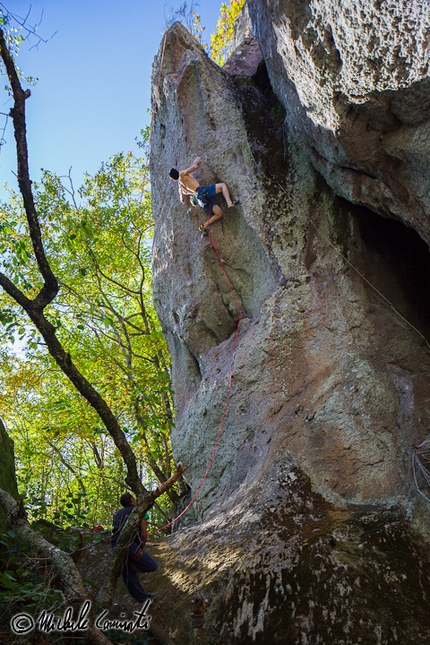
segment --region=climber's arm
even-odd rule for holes
[[[180,177],[183,176],[189,175],[190,173],[195,171],[200,163],[201,163],[201,158],[199,157],[197,157],[194,161],[193,165],[189,168],[180,172]]]
[[[181,203],[188,205],[190,205],[190,197],[188,194],[184,194],[181,189],[179,189],[180,199]]]

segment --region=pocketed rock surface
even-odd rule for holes
[[[357,644],[428,643],[430,638],[428,562],[429,510],[417,487],[428,493],[414,466],[414,448],[429,435],[430,400],[428,207],[425,194],[427,156],[424,132],[428,118],[426,38],[419,19],[427,20],[419,3],[409,3],[401,15],[390,3],[258,2],[247,2],[256,39],[248,33],[223,70],[214,64],[179,23],[166,32],[153,65],[151,171],[155,225],[153,267],[155,304],[171,351],[176,423],[172,438],[176,460],[190,465],[186,475],[193,496],[203,479],[217,438],[216,452],[197,498],[172,537],[156,545],[161,567],[151,580],[161,589],[161,601],[154,605],[154,615],[177,643],[193,642],[188,617],[196,590],[212,600],[205,629],[207,643]],[[212,238],[201,238],[197,228],[206,218],[203,210],[180,204],[177,186],[168,178],[169,167],[188,168],[197,155],[203,160],[195,175],[202,184],[225,182],[240,205],[227,211],[223,197],[217,199],[227,215],[211,228]],[[212,241],[233,288],[231,292]],[[415,110],[417,95],[422,100],[420,115]]]

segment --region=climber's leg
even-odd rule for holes
[[[209,211],[208,209],[208,215],[212,215],[205,224],[201,225],[200,229],[203,233],[206,229],[206,228],[223,217],[224,213],[220,207],[216,204],[211,204],[211,207]]]
[[[222,218],[224,214],[223,210],[216,204],[212,204],[212,217],[206,222],[205,227],[206,227]]]
[[[215,185],[216,187],[216,192],[217,194],[222,193],[224,198],[226,201],[229,208],[240,203],[239,200],[232,201],[227,185],[223,182]]]

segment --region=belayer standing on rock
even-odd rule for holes
[[[226,201],[229,208],[239,204],[239,200],[232,201],[226,183],[211,184],[206,186],[200,186],[199,182],[191,175],[197,168],[201,162],[201,158],[197,157],[191,167],[187,169],[179,171],[175,168],[171,168],[169,175],[172,180],[178,182],[180,199],[182,203],[186,203],[187,198],[195,197],[198,203],[211,217],[206,223],[201,225],[198,229],[205,235],[209,235],[206,230],[209,226],[223,217],[224,211],[214,201],[217,194],[222,193]]]
[[[128,552],[123,566],[122,575],[125,584],[132,597],[140,603],[144,603],[145,601],[154,597],[155,593],[148,593],[142,587],[138,577],[138,572],[146,573],[155,571],[158,567],[157,562],[147,553],[143,550],[147,540],[147,524],[148,514],[145,514],[144,518],[141,523],[140,530],[136,534],[132,542],[128,548]],[[113,520],[113,534],[111,540],[111,546],[114,548],[118,539],[119,535],[134,507],[136,503],[135,499],[128,491],[120,497],[120,502],[123,507],[115,513]]]

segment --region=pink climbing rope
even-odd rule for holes
[[[233,344],[232,356],[229,371],[229,380],[227,392],[227,398],[220,425],[212,450],[205,472],[194,495],[186,507],[180,514],[167,524],[156,529],[156,533],[167,528],[168,528],[178,521],[190,508],[197,498],[206,480],[214,459],[217,447],[223,431],[225,422],[227,416],[230,400],[232,394],[233,376],[233,370],[241,322],[244,315],[242,310],[239,304],[233,287],[224,266],[224,263],[217,248],[211,231],[209,230],[209,236],[213,247],[226,280],[228,286],[232,295],[239,313],[238,321]]]
[[[218,250],[215,243],[212,233],[209,228],[208,232],[210,240],[218,259],[221,268],[223,272],[228,286],[235,302],[237,308],[240,313],[242,313],[241,308],[236,297],[235,292],[224,266],[224,263]]]

